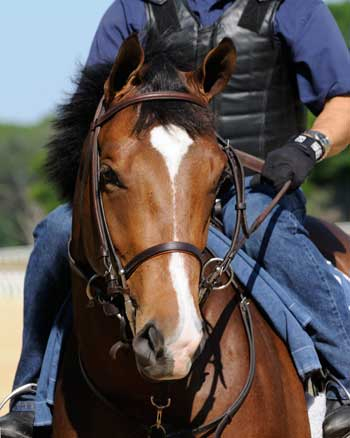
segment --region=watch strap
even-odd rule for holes
[[[314,153],[316,161],[317,161],[321,160],[324,154],[324,150],[322,144],[316,139],[309,136],[304,133],[303,133],[292,138],[292,141],[297,144],[308,150],[310,150],[311,149]]]
[[[318,142],[321,146],[323,150],[323,151],[322,155],[318,158],[317,157],[317,161],[320,161],[324,159],[328,154],[331,148],[331,143],[329,139],[326,135],[319,131],[310,129],[305,131],[304,130],[304,134],[312,138]]]

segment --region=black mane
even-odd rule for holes
[[[46,167],[50,178],[57,186],[62,198],[71,201],[73,197],[75,181],[78,170],[82,147],[97,106],[103,94],[103,87],[113,64],[101,64],[82,69],[76,82],[77,86],[76,91],[69,101],[59,107],[54,125],[55,133],[48,145],[48,157]],[[176,70],[189,71],[194,69],[192,62],[192,48],[178,43],[180,34],[174,34],[159,36],[149,33],[145,39],[145,62],[148,66],[143,77],[140,92],[163,91],[187,91],[177,74]],[[138,119],[134,127],[134,131],[137,135],[157,122],[163,125],[174,124],[180,126],[186,130],[191,137],[207,133],[213,129],[213,117],[211,111],[199,107],[189,103],[165,101],[159,102],[143,102]]]

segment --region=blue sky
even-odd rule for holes
[[[70,89],[70,78],[77,70],[77,63],[85,61],[95,31],[102,15],[113,0],[8,0],[1,2],[0,27],[0,53],[1,59],[0,82],[0,122],[12,122],[31,123],[39,120],[53,109],[56,103],[62,100],[65,91]]]
[[[26,124],[36,122],[53,110],[56,104],[62,101],[67,91],[71,90],[70,79],[77,70],[78,62],[84,63],[95,31],[102,15],[113,0],[62,0],[58,1],[46,0],[2,0],[0,20],[0,49],[1,59],[0,82],[0,122],[14,122]]]

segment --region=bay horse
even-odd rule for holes
[[[135,34],[123,43],[103,89],[103,96],[83,147],[80,166],[75,185],[72,237],[70,244],[74,321],[73,332],[67,343],[56,390],[53,429],[53,438],[116,437],[120,438],[213,436],[261,438],[310,438],[310,433],[303,389],[285,346],[253,304],[249,304],[255,334],[256,368],[250,391],[233,418],[220,433],[213,428],[202,427],[221,417],[238,397],[246,381],[251,365],[251,345],[240,309],[242,304],[240,294],[231,283],[220,291],[210,293],[201,304],[199,286],[201,274],[200,253],[205,250],[211,213],[220,179],[227,164],[227,157],[217,143],[212,113],[207,105],[213,97],[223,90],[234,70],[236,54],[232,41],[225,39],[208,53],[198,69],[191,71],[180,69],[165,40],[144,50]]]

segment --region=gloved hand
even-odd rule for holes
[[[287,181],[291,180],[292,182],[289,191],[294,191],[302,184],[316,163],[316,156],[315,152],[309,145],[301,144],[292,139],[287,144],[280,148],[273,151],[268,154],[262,172],[261,177],[262,181],[272,185],[276,191],[279,191]]]

